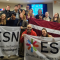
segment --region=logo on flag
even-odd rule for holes
[[[33,50],[36,51],[38,50],[34,47],[38,47],[40,46],[36,44],[37,42],[36,40],[34,43],[32,38],[30,43],[30,40],[26,40],[29,42],[25,44],[28,46],[29,46],[28,49],[29,51],[31,48],[31,52],[33,52]]]

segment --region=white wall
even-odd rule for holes
[[[55,5],[53,2],[53,16],[55,13],[59,13],[60,16],[60,3],[56,3]]]
[[[48,5],[47,3],[47,9],[51,18],[53,18],[53,3],[49,3]]]
[[[4,3],[0,2],[0,8],[4,8],[5,9],[7,5],[10,5],[11,7],[10,11],[11,10],[12,11],[13,10],[15,5],[16,5],[18,4],[10,3]],[[23,5],[22,9],[26,9],[27,4],[21,4]]]

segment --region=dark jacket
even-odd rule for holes
[[[7,20],[6,26],[7,25],[8,26],[17,26],[18,20],[19,19],[12,20],[13,19]]]
[[[19,15],[21,13],[19,11],[21,11],[22,13],[23,9],[18,9]]]
[[[4,9],[3,13],[6,14],[6,18],[12,17],[11,16],[12,14],[10,10],[9,11],[5,10]]]
[[[23,20],[22,25],[23,29],[25,30],[27,28],[28,22],[27,20]],[[21,20],[20,20],[17,25],[17,26],[21,26],[20,25]]]
[[[0,18],[1,16],[3,13],[4,12],[0,12]]]
[[[44,18],[46,16],[43,14],[41,14],[42,18]],[[35,15],[37,16],[34,18],[39,19],[39,15]]]
[[[51,19],[52,22],[56,22],[60,23],[60,19],[59,17],[57,21],[54,21],[54,19]]]

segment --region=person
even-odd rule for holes
[[[42,20],[43,19],[42,15],[39,15],[39,19]]]
[[[20,13],[20,18],[18,22],[18,26],[20,26],[21,30],[20,35],[21,37],[21,35],[25,30],[26,28],[27,30],[28,21],[26,20],[26,16],[22,13]],[[19,56],[22,57],[21,55],[22,45],[19,41],[19,47],[20,45],[19,50]]]
[[[18,5],[15,5],[14,7],[14,11],[12,11],[16,13],[16,18],[19,19],[19,16]]]
[[[41,37],[51,37],[53,36],[48,34],[46,29],[44,28],[43,27]]]
[[[2,12],[7,15],[6,16],[7,20],[9,20],[11,16],[10,6],[8,5],[7,5],[5,10]]]
[[[35,16],[36,19],[40,19],[39,15],[40,16],[42,16],[42,20],[45,16],[46,15],[42,14],[42,10],[40,8],[38,11],[38,15]]]
[[[27,26],[27,29],[23,32],[21,36],[20,41],[22,44],[24,41],[24,34],[33,35],[33,36],[37,36],[36,32],[34,31],[33,30],[31,25],[29,23]]]
[[[56,22],[60,23],[59,13],[55,13],[53,19],[51,19],[52,22]]]
[[[4,14],[2,14],[0,18],[0,26],[6,26],[6,15]],[[1,59],[5,58],[3,57],[5,56],[0,56]]]
[[[3,14],[1,10],[0,11],[0,16]]]
[[[17,26],[18,20],[16,17],[16,13],[13,12],[11,17],[8,21],[7,19],[7,26]]]
[[[6,26],[6,15],[4,14],[2,14],[0,18],[0,26]]]
[[[22,12],[20,15],[20,18],[17,25],[21,27],[19,28],[23,29],[20,31],[23,31],[27,28],[28,22],[26,19],[26,17]]]
[[[43,20],[50,21],[51,21],[51,18],[49,16],[49,12],[46,12],[45,14],[45,18],[44,16]]]
[[[22,12],[26,17],[26,13],[24,9],[23,8]]]
[[[27,16],[29,11],[29,6],[27,4],[26,8],[26,12],[25,10]]]
[[[34,18],[33,11],[34,10],[30,9],[28,15],[26,17],[29,23],[29,20],[30,18]]]
[[[18,9],[20,15],[21,11],[22,13],[21,4],[18,4]]]
[[[24,38],[25,34],[36,36],[37,36],[36,32],[34,31],[33,30],[31,25],[29,24],[28,23],[27,28],[22,34],[20,39],[20,43],[21,55],[24,56]]]

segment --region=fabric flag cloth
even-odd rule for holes
[[[33,25],[32,26],[32,27],[39,37],[40,35],[41,37],[41,30],[44,28],[46,28],[47,32],[54,37],[60,37],[60,23],[47,21],[38,19],[32,18],[29,19],[29,24]]]
[[[24,60],[56,60],[60,59],[60,38],[55,38],[49,37],[45,38],[47,37],[41,37],[28,35],[25,35],[24,40],[24,48],[25,46],[24,51]],[[57,50],[52,47],[50,47],[50,44],[54,42],[55,42],[59,45],[54,44],[56,45],[53,44],[53,46],[58,48],[58,52],[55,54],[51,53],[51,51],[56,52],[56,51]],[[48,53],[44,52],[41,52],[42,47],[41,46],[41,42],[47,42],[49,43],[45,43],[42,45],[47,47],[42,49],[45,51],[48,51]]]
[[[20,27],[10,27],[4,26],[0,26],[0,56],[6,56],[17,55],[18,57],[18,52],[19,44],[20,32]]]

